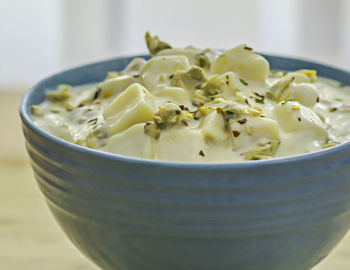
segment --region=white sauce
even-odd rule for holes
[[[217,57],[213,51],[203,51],[192,47],[160,50],[150,61],[135,58],[123,72],[111,72],[105,80],[99,84],[74,87],[63,85],[53,92],[49,92],[47,98],[42,104],[32,107],[32,114],[35,123],[48,132],[67,141],[103,151],[129,156],[160,160],[190,162],[229,162],[290,156],[311,152],[336,145],[350,140],[350,88],[335,81],[323,78],[317,78],[314,71],[306,70],[286,73],[270,71],[268,61],[248,48],[242,45],[226,51]]]

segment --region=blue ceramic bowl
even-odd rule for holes
[[[36,179],[54,216],[73,243],[88,257],[103,269],[132,270],[177,270],[181,269],[220,270],[232,269],[245,270],[308,270],[325,257],[344,236],[350,226],[350,143],[308,154],[277,159],[236,163],[205,164],[164,162],[133,158],[96,151],[69,143],[44,132],[33,123],[29,111],[30,106],[42,102],[46,91],[62,83],[77,85],[104,80],[107,71],[123,69],[132,58],[120,58],[81,67],[57,74],[43,80],[30,89],[21,100],[20,111],[27,148]],[[266,55],[273,69],[292,70],[303,68],[317,69],[319,75],[335,79],[342,83],[350,85],[349,72],[306,61]]]

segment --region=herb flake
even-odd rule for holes
[[[97,124],[97,120],[99,119],[96,118],[92,119],[91,119],[87,122],[92,125],[96,125]]]
[[[240,78],[239,81],[240,79],[240,81],[243,85],[248,86],[248,83],[244,80]]]
[[[98,97],[102,90],[101,88],[98,88],[94,94],[93,99],[94,100],[96,100]]]
[[[283,102],[282,100],[281,105],[285,105],[286,103],[296,101],[293,99],[289,99],[284,101]]]
[[[245,46],[244,45],[244,49],[247,50],[252,51],[253,49],[251,47]]]
[[[264,104],[264,98],[255,98],[255,102],[260,104]]]
[[[245,124],[247,121],[247,119],[243,119],[236,121],[240,124]]]
[[[239,137],[240,133],[239,131],[233,130],[232,129],[232,133],[234,137]]]

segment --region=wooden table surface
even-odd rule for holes
[[[72,245],[58,226],[46,207],[43,197],[38,189],[30,168],[29,161],[24,149],[24,141],[20,126],[20,122],[17,110],[21,94],[17,92],[11,93],[1,92],[0,88],[0,216],[0,269],[9,270],[21,270],[25,269],[46,270],[97,270],[98,268],[87,259]],[[332,253],[312,270],[350,270],[350,232],[347,235]]]

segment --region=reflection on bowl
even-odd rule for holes
[[[38,83],[24,96],[20,108],[27,149],[30,156],[35,176],[53,214],[70,239],[82,252],[103,269],[139,269],[160,270],[197,269],[282,270],[309,269],[327,256],[348,230],[350,223],[350,143],[308,154],[286,158],[236,163],[203,164],[189,163],[174,163],[139,159],[110,154],[81,147],[54,137],[39,129],[31,120],[29,110],[31,105],[40,103],[44,98],[46,90],[55,88],[60,83],[76,85],[102,80],[109,70],[121,70],[134,57],[111,60],[81,67],[52,76]],[[303,68],[317,69],[319,75],[350,84],[350,77],[348,72],[306,61],[266,55],[273,69],[292,70]]]

